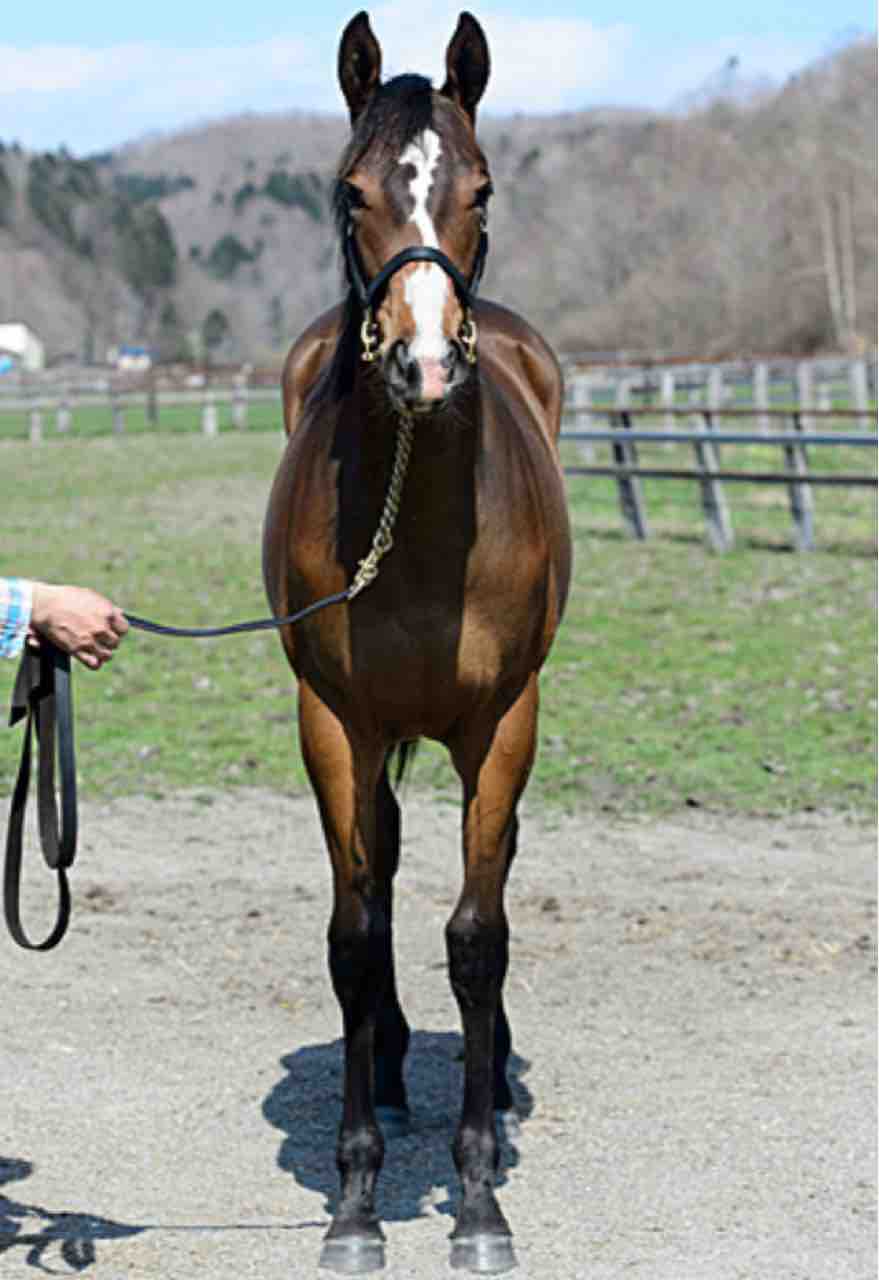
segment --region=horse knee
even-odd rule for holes
[[[377,1006],[390,970],[391,942],[390,920],[387,905],[378,897],[359,896],[353,907],[349,904],[344,916],[337,910],[333,915],[328,933],[329,965],[334,988],[341,1003],[346,1006],[364,995]]]
[[[506,974],[508,954],[508,929],[506,920],[502,915],[496,921],[488,922],[481,920],[473,907],[458,908],[446,928],[446,940],[448,953],[450,982],[457,999],[464,1008],[495,1004]]]

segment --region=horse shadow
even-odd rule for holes
[[[114,1240],[140,1234],[146,1227],[120,1223],[90,1214],[51,1211],[39,1206],[12,1199],[0,1189],[0,1257],[15,1248],[26,1249],[25,1263],[50,1274],[53,1270],[46,1261],[46,1255],[55,1245],[71,1271],[83,1272],[97,1261],[95,1242]],[[28,1160],[0,1156],[0,1187],[26,1179],[34,1172],[34,1166]]]
[[[384,1222],[403,1221],[424,1216],[427,1203],[440,1214],[453,1215],[458,1182],[449,1147],[460,1115],[463,1087],[463,1039],[459,1033],[414,1031],[411,1037],[405,1072],[412,1121],[409,1135],[389,1140],[377,1193],[377,1211]],[[292,1174],[300,1185],[323,1196],[327,1214],[331,1214],[338,1191],[335,1152],[343,1089],[343,1040],[307,1045],[281,1058],[285,1074],[272,1088],[261,1105],[265,1120],[284,1134],[277,1157],[278,1167]],[[515,1113],[521,1122],[528,1119],[533,1109],[533,1096],[522,1080],[531,1063],[512,1052],[507,1066]],[[499,1132],[501,1155],[497,1184],[504,1185],[508,1172],[521,1161],[515,1139],[508,1130]]]

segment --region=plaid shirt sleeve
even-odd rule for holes
[[[20,653],[28,632],[32,608],[32,583],[25,579],[0,577],[0,658],[14,658]]]

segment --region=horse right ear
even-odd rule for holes
[[[362,10],[348,23],[341,38],[338,59],[338,74],[341,87],[349,109],[352,124],[357,120],[380,83],[381,63],[381,49],[370,26],[368,15]]]

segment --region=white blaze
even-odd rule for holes
[[[415,326],[415,337],[409,348],[414,358],[440,360],[446,352],[446,342],[442,329],[442,320],[447,292],[447,281],[444,271],[434,264],[424,263],[417,266],[405,279],[405,297],[413,315]],[[416,172],[410,183],[410,192],[415,202],[411,219],[418,228],[424,246],[439,248],[435,227],[427,207],[435,169],[441,154],[441,138],[432,130],[426,130],[408,145],[399,158],[399,164],[414,166]]]

